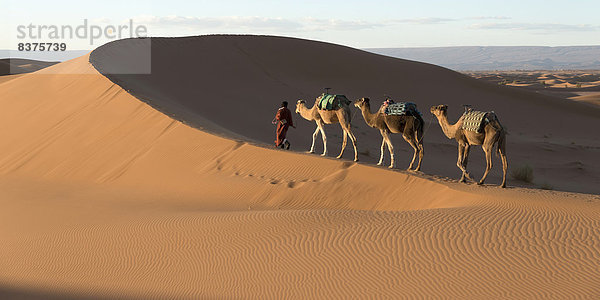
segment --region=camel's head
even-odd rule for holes
[[[305,106],[305,101],[303,100],[298,100],[297,103],[295,112],[298,113],[300,112],[300,107]]]
[[[371,99],[364,97],[366,98],[363,98],[359,99],[354,102],[354,106],[358,108],[362,108],[364,105],[368,105],[370,100]]]
[[[438,106],[433,106],[430,108],[430,112],[436,116],[445,115],[446,115],[448,106],[446,105],[436,105]]]

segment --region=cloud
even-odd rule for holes
[[[304,29],[309,30],[354,30],[369,29],[391,25],[389,21],[375,22],[370,22],[358,20],[357,21],[353,21],[334,19],[325,19],[309,18],[305,18],[302,23],[305,25]]]
[[[393,20],[392,22],[397,23],[406,23],[425,24],[438,24],[451,22],[458,21],[458,19],[449,18],[429,17],[425,17],[423,18],[402,19]]]
[[[469,17],[463,18],[466,20],[506,20],[511,19],[510,17],[502,16],[472,16],[474,17]]]
[[[175,28],[197,30],[226,30],[284,32],[340,31],[348,31],[365,30],[405,24],[428,25],[435,25],[468,20],[500,20],[509,19],[508,17],[496,16],[480,16],[461,18],[425,17],[419,18],[393,19],[373,21],[334,19],[307,17],[294,19],[288,18],[281,18],[250,16],[195,17],[170,15],[172,16],[139,16],[133,18],[135,23],[149,26],[154,30],[171,29]]]
[[[152,16],[140,16],[133,18],[136,23],[159,27],[182,27],[202,29],[229,29],[233,28],[244,29],[281,30],[293,31],[302,28],[304,25],[298,22],[282,18],[254,17],[241,17],[237,16],[223,17],[197,17],[175,16],[166,16],[162,17]]]
[[[306,18],[300,19],[273,18],[265,17],[232,16],[220,17],[200,17],[166,16],[162,17],[152,16],[139,16],[133,18],[136,23],[151,26],[155,28],[161,28],[184,27],[189,29],[206,30],[228,29],[243,30],[265,30],[278,32],[303,31],[345,30],[357,30],[374,28],[389,25],[385,22],[374,22],[333,19]]]
[[[468,27],[471,29],[496,30],[511,30],[532,31],[545,32],[549,33],[554,32],[570,32],[593,31],[599,30],[600,26],[596,25],[585,24],[575,25],[570,24],[548,23],[515,23],[512,22],[508,23],[495,23],[477,24],[473,24]]]
[[[111,19],[109,18],[103,17],[101,18],[96,18],[91,20],[91,23],[98,24],[109,24],[111,23]]]
[[[391,21],[397,23],[410,23],[427,25],[430,24],[443,24],[447,23],[454,22],[469,20],[505,20],[510,19],[509,17],[499,16],[472,16],[474,17],[453,18],[431,17],[416,18],[404,19],[399,19]]]

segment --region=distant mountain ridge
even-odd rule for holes
[[[439,65],[450,69],[462,71],[467,70],[477,71],[500,70],[575,70],[600,69],[600,46],[566,46],[556,47],[534,46],[466,46],[462,47],[440,47],[408,48],[368,48],[363,50],[375,53],[393,57],[424,62]]]

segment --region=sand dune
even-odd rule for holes
[[[36,298],[62,297],[145,298],[289,298],[454,297],[487,298],[576,297],[593,298],[600,295],[598,273],[600,199],[594,195],[489,186],[462,185],[439,176],[392,171],[364,164],[266,148],[247,142],[261,139],[258,135],[235,140],[203,132],[175,120],[139,100],[95,70],[87,55],[1,84],[0,125],[7,129],[0,140],[0,254],[0,295]],[[214,125],[227,129],[221,135],[244,133],[215,119]],[[569,161],[556,161],[556,168],[581,168]],[[595,120],[590,112],[580,114],[582,124]],[[566,106],[566,114],[578,114],[579,106]],[[564,146],[559,144],[551,146],[551,152]],[[196,115],[209,120],[208,113]]]
[[[593,183],[600,181],[600,144],[595,129],[600,121],[600,109],[527,91],[489,84],[437,66],[386,57],[338,45],[297,39],[253,36],[200,36],[202,37],[152,39],[152,75],[132,75],[110,74],[110,70],[131,63],[137,55],[139,40],[122,40],[102,46],[92,53],[91,62],[111,80],[160,111],[201,129],[241,139],[271,144],[274,138],[271,121],[279,103],[284,99],[294,104],[300,97],[310,102],[323,91],[323,87],[331,87],[333,92],[346,94],[352,100],[367,96],[375,103],[384,101],[384,93],[398,100],[409,100],[418,104],[428,122],[434,117],[428,112],[430,106],[443,103],[450,106],[449,119],[456,121],[463,111],[462,104],[470,104],[481,110],[494,110],[509,133],[508,148],[510,161],[513,166],[526,164],[534,167],[537,187],[546,181],[559,190],[600,193],[599,186]],[[433,120],[424,139],[426,155],[423,164],[423,172],[455,178],[460,174],[456,166],[456,146],[443,135],[437,122]],[[381,138],[378,131],[367,126],[356,109],[353,123],[358,140],[359,151],[367,154],[361,161],[372,163],[378,161]],[[300,128],[289,133],[294,149],[304,151],[309,149],[315,125],[294,115]],[[398,168],[406,168],[412,157],[412,148],[398,136],[393,136],[396,145]],[[333,157],[337,155],[341,144],[341,128],[327,125],[329,149]],[[483,151],[475,149],[469,163],[475,175],[480,176],[484,169]],[[577,159],[585,165],[585,170],[557,168],[556,163],[566,159]],[[499,168],[493,168],[489,183],[499,183],[501,174]],[[540,147],[549,151],[531,151]],[[317,151],[321,151],[321,144],[317,143]]]
[[[597,105],[600,105],[600,92],[589,92],[587,93],[583,93],[582,92],[580,96],[571,97],[570,99],[589,103]]]
[[[22,75],[19,74],[17,75],[8,75],[0,76],[0,84],[1,84],[8,81],[18,78]]]
[[[13,75],[33,72],[53,65],[58,62],[52,62],[33,60],[29,59],[9,58],[4,58],[0,60],[0,76],[9,75]]]

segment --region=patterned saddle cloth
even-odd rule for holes
[[[488,112],[477,111],[469,109],[463,115],[464,117],[462,127],[463,129],[480,133],[483,131],[483,127],[487,124],[487,118]]]
[[[341,107],[345,104],[346,105],[348,105],[352,102],[343,95],[323,94],[318,98],[317,105],[317,107],[322,110],[335,110]]]
[[[387,115],[400,116],[404,116],[406,115],[411,116],[422,115],[417,109],[417,104],[410,102],[394,102],[390,100],[386,100],[384,103],[384,108],[385,106],[384,113]]]

